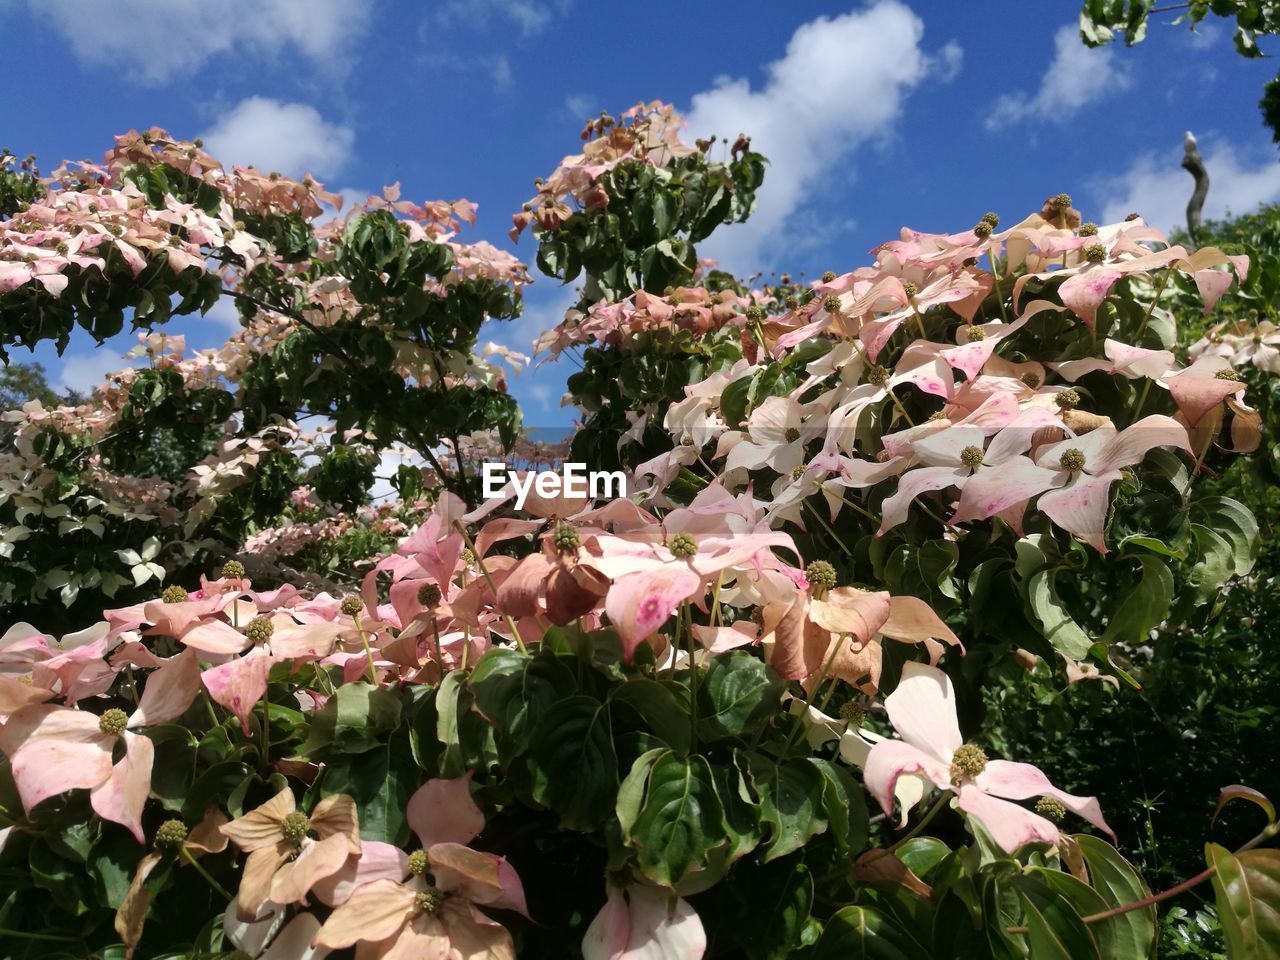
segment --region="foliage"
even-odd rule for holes
[[[524,269],[497,251],[446,239],[468,206],[403,204],[393,190],[344,221],[318,228],[319,186],[235,170],[157,132],[122,138],[103,166],[60,171],[43,207],[5,222],[1,260],[0,340],[64,339],[73,323],[103,334],[129,309],[144,327],[231,289],[247,327],[225,349],[192,358],[171,337],[143,335],[150,368],[122,376],[84,409],[24,409],[8,474],[33,473],[3,492],[25,534],[4,540],[16,567],[103,618],[61,638],[21,623],[0,637],[1,865],[9,891],[0,919],[14,956],[350,955],[753,957],[1144,958],[1157,949],[1161,902],[1206,880],[1214,886],[1222,940],[1233,959],[1275,947],[1275,809],[1233,769],[1214,767],[1231,848],[1210,842],[1194,877],[1160,895],[1112,842],[1132,844],[1095,797],[1061,790],[1036,764],[1073,789],[1134,709],[1140,678],[1162,696],[1187,695],[1165,661],[1141,651],[1154,630],[1207,638],[1259,574],[1260,522],[1227,479],[1258,448],[1272,409],[1269,331],[1224,324],[1183,353],[1178,322],[1188,309],[1210,314],[1233,285],[1250,298],[1250,255],[1171,244],[1139,219],[1097,227],[1060,195],[1002,231],[995,213],[954,234],[905,231],[865,265],[811,284],[753,288],[697,260],[693,246],[717,225],[748,216],[764,163],[740,137],[724,164],[679,142],[674,111],[657,102],[587,125],[583,153],[566,158],[515,222],[534,231],[543,272],[584,282],[584,297],[537,346],[586,358],[569,389],[587,415],[570,455],[628,471],[628,497],[598,500],[537,492],[515,510],[512,489],[479,503],[474,465],[513,443],[519,419],[496,370],[473,355],[483,318],[514,316]],[[1039,657],[1034,676],[1097,710],[1111,731],[1032,727],[1034,699],[1013,671]],[[303,569],[267,584],[242,560],[209,565],[195,548],[176,563],[165,551],[213,529],[231,549],[296,561]],[[398,508],[363,503],[377,455],[391,439],[408,443],[437,469],[397,473]],[[180,482],[140,476],[160,431],[182,461],[216,445]],[[129,488],[132,511],[87,529],[86,511],[106,484]],[[137,592],[113,603],[99,581],[123,564]],[[1204,669],[1220,688],[1233,664],[1205,645]],[[563,452],[518,445],[524,475]],[[1183,952],[1201,945],[1177,919],[1163,924]],[[301,414],[331,416],[333,431],[303,432]],[[52,558],[71,555],[79,566],[50,580]]]

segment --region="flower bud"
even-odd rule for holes
[[[767,314],[764,308],[754,304],[746,309],[746,316],[749,321],[754,322],[763,322],[766,318]]]
[[[848,701],[840,707],[839,714],[840,718],[845,721],[850,729],[857,729],[861,727],[865,718],[865,711],[860,705],[852,701]]]
[[[992,230],[991,224],[984,220],[978,222],[973,228],[974,234],[980,239],[985,239],[991,236]]]
[[[987,331],[982,327],[976,324],[968,326],[968,342],[978,342],[987,339]]]
[[[108,736],[118,736],[124,732],[127,726],[128,718],[124,711],[118,708],[110,708],[99,717],[99,728],[101,733]]]
[[[866,381],[871,384],[877,386],[886,384],[890,378],[890,372],[882,365],[877,364],[869,368],[866,374]]]
[[[461,560],[467,567],[474,565],[476,561],[475,553],[469,548],[464,548],[461,552]]]
[[[790,443],[797,441],[800,437],[800,431],[794,427],[788,427],[784,432],[784,438],[785,442]]]
[[[982,222],[989,224],[992,229],[998,227],[1000,220],[1000,218],[998,214],[989,211],[981,217]]]
[[[1072,199],[1070,195],[1065,193],[1061,193],[1051,198],[1049,202],[1050,206],[1060,211],[1066,210],[1072,206]]]
[[[837,581],[836,571],[828,561],[812,561],[805,569],[805,576],[812,586],[827,589],[834,587]]]
[[[243,564],[236,560],[232,560],[224,564],[222,570],[222,577],[230,579],[240,579],[244,578],[246,572]]]
[[[668,542],[668,548],[677,559],[686,559],[696,555],[698,551],[697,541],[692,535],[685,533],[677,533]]]
[[[168,604],[174,604],[187,601],[189,596],[188,592],[180,586],[172,585],[163,590],[161,597],[162,602]]]
[[[918,291],[918,288],[916,284],[910,281],[906,281],[902,283],[903,291],[908,298],[914,298]]]
[[[176,819],[171,819],[163,822],[157,830],[154,839],[155,846],[162,850],[172,850],[181,846],[188,836],[188,831],[183,821]]]
[[[1081,226],[1077,232],[1079,236],[1096,236],[1098,233],[1098,225],[1091,221],[1083,224]]]
[[[580,535],[574,527],[568,524],[560,523],[553,534],[553,544],[560,551],[571,551],[577,549],[580,545]]]
[[[257,646],[267,642],[272,637],[274,630],[274,623],[266,617],[259,616],[250,621],[246,628],[246,637]]]

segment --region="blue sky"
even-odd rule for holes
[[[1213,182],[1206,213],[1241,212],[1280,198],[1280,157],[1261,124],[1255,102],[1276,64],[1237,57],[1225,24],[1190,30],[1156,23],[1140,47],[1088,51],[1076,39],[1076,2],[778,2],[613,4],[580,0],[454,0],[424,4],[383,0],[213,0],[191,4],[162,0],[0,1],[0,39],[26,75],[0,115],[0,145],[37,156],[47,171],[61,159],[99,158],[116,133],[158,124],[183,137],[202,136],[219,158],[299,175],[308,169],[329,187],[362,196],[398,179],[406,199],[467,198],[480,203],[479,222],[463,236],[505,245],[511,215],[562,155],[575,150],[581,121],[604,107],[615,113],[639,100],[664,99],[690,114],[692,135],[748,133],[772,161],[756,219],[699,248],[739,272],[847,270],[867,262],[866,251],[907,225],[924,230],[960,230],[990,208],[1009,218],[1024,216],[1052,193],[1070,192],[1088,219],[1118,218],[1133,209],[1166,228],[1179,222],[1191,180],[1179,166],[1184,129],[1197,133]],[[135,342],[126,334],[98,350],[89,340],[75,341],[61,360],[45,349],[36,352],[56,383],[87,389]],[[511,325],[495,324],[488,337],[526,350],[537,331],[554,323],[570,295],[545,278],[529,290],[525,317]],[[562,362],[512,382],[532,425],[568,422],[557,406],[569,365]],[[220,343],[229,329],[225,316],[176,322],[193,347]],[[528,236],[513,250],[531,263],[534,250]]]

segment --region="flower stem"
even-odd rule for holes
[[[185,843],[182,847],[182,854],[188,863],[194,867],[197,871],[218,894],[229,901],[234,897],[222,887],[198,862],[191,854]]]
[[[682,603],[677,615],[677,633],[682,620],[685,628],[685,644],[688,661],[690,688],[690,724],[691,752],[696,754],[698,749],[697,727],[699,718],[698,711],[699,675],[695,655],[696,644],[692,628],[692,610],[687,600]]]
[[[365,652],[368,660],[369,674],[369,682],[376,687],[378,683],[376,669],[376,664],[369,641],[362,625],[361,618],[357,612],[353,618],[356,627]]]

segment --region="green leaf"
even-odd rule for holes
[[[813,949],[810,960],[928,960],[930,955],[908,933],[882,913],[872,907],[846,906],[837,912],[827,923],[822,934]]]
[[[1026,939],[1029,947],[1029,956],[1041,960],[1101,960],[1097,945],[1083,921],[1067,899],[1056,894],[1041,884],[1030,883],[1023,876],[1015,886],[1023,913],[1023,922],[1027,929]]]
[[[784,683],[771,669],[755,656],[744,651],[736,650],[714,658],[700,686],[699,695],[701,717],[698,726],[700,741],[709,742],[752,733],[779,710]]]
[[[869,833],[869,820],[863,788],[846,767],[818,758],[807,758],[823,777],[822,802],[837,849],[843,853],[862,851],[866,846]]]
[[[744,903],[744,908],[732,923],[732,935],[745,956],[751,960],[788,960],[802,945],[814,897],[814,881],[805,863],[787,860],[776,862],[746,873],[742,880],[734,883],[734,892]]]
[[[613,810],[618,787],[618,768],[609,725],[609,715],[605,705],[588,696],[574,696],[558,703],[547,712],[534,730],[529,749],[528,763],[532,778],[532,793],[535,800],[559,814],[562,826],[571,829],[592,830]]]
[[[1234,855],[1220,845],[1206,844],[1206,862],[1217,869],[1212,878],[1218,911],[1230,960],[1280,956],[1280,849],[1257,849]]]
[[[477,709],[492,724],[500,758],[507,764],[527,749],[531,731],[543,714],[556,703],[574,692],[577,686],[572,672],[557,656],[546,654],[530,657],[513,650],[499,648],[487,652],[477,664],[469,680]]]
[[[682,756],[688,754],[691,744],[691,724],[685,704],[679,700],[670,688],[657,681],[646,678],[636,677],[627,680],[612,691],[609,698],[611,706],[615,704],[636,715],[645,727]]]
[[[761,755],[753,755],[750,760],[752,781],[761,803],[761,819],[771,827],[770,836],[762,858],[764,862],[779,858],[804,846],[812,837],[825,832],[828,827],[823,800],[827,782],[822,773],[806,758],[793,758],[779,765]]]
[[[1086,657],[1092,644],[1087,634],[1075,621],[1062,603],[1055,590],[1054,579],[1058,570],[1040,570],[1032,576],[1027,587],[1027,598],[1034,616],[1039,620],[1042,634],[1055,648],[1075,661]]]
[[[1134,868],[1117,850],[1105,841],[1088,834],[1075,834],[1074,838],[1088,867],[1090,886],[1101,896],[1109,909],[1140,902],[1150,896],[1150,890]],[[1151,944],[1156,936],[1156,909],[1154,905],[1140,910],[1129,911],[1108,921],[1118,943]]]
[[[1142,577],[1138,584],[1125,598],[1109,620],[1106,631],[1100,639],[1102,643],[1125,642],[1137,645],[1147,642],[1149,631],[1163,621],[1168,615],[1173,595],[1173,577],[1165,563],[1157,557],[1144,556],[1139,558],[1142,566]]]
[[[726,840],[722,810],[711,769],[705,758],[698,756],[681,759],[670,751],[657,758],[650,772],[645,800],[630,834],[630,844],[637,852],[637,862],[642,872],[651,880],[663,886],[672,887],[691,872],[705,868],[711,849]]]

